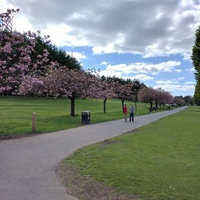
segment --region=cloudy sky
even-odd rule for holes
[[[193,95],[195,82],[194,75],[194,69],[190,57],[195,38],[195,31],[200,24],[200,0],[26,0],[22,1],[16,0],[0,0],[0,12],[4,12],[9,8],[20,9],[20,12],[15,17],[13,21],[13,28],[19,31],[24,32],[30,30],[35,31],[40,30],[42,35],[50,35],[52,43],[61,48],[78,59],[82,64],[84,69],[100,69],[100,74],[108,76],[114,76],[125,78],[138,79],[148,86],[156,88],[162,88],[166,91],[170,92],[174,95]]]

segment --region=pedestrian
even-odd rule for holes
[[[133,123],[134,119],[134,107],[131,103],[130,110],[130,117],[129,121],[131,122],[132,121]]]
[[[125,104],[123,108],[123,110],[125,122],[127,122],[127,116],[128,110],[126,104]]]

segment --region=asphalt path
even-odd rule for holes
[[[0,200],[76,200],[76,198],[68,195],[64,187],[57,178],[55,172],[55,168],[61,160],[70,155],[73,151],[86,145],[90,144],[120,135],[120,134],[128,132],[162,118],[176,113],[187,108],[185,107],[181,107],[179,108],[162,112],[155,112],[147,115],[135,117],[135,122],[126,122],[122,119],[108,122],[86,125],[76,128],[45,134],[11,140],[4,140],[0,142]]]

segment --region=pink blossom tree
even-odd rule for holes
[[[71,108],[70,115],[72,116],[76,116],[75,111],[75,99],[78,98],[84,98],[88,97],[93,98],[97,98],[100,96],[99,89],[100,85],[98,80],[95,76],[90,73],[85,72],[80,70],[70,70],[64,67],[63,68],[59,67],[61,68],[55,68],[49,71],[49,72],[46,77],[42,78],[44,88],[43,90],[45,95],[55,96],[56,97],[60,96],[64,96],[69,98],[71,102]]]
[[[0,85],[1,90],[0,88],[1,93],[5,93],[4,92],[9,94],[13,93],[17,93],[20,84],[24,76],[26,76],[28,72],[28,64],[31,62],[30,57],[27,53],[27,51],[31,53],[33,50],[32,46],[28,44],[25,45],[26,42],[24,37],[22,35],[15,33],[11,33],[3,31],[1,31],[0,34],[0,44],[1,42],[0,51],[1,52],[0,59],[0,80],[1,78]]]
[[[160,107],[162,105],[164,106],[166,104],[170,104],[172,102],[173,98],[173,96],[168,92],[167,92],[161,88],[155,89],[154,89],[150,87],[143,87],[139,92],[139,99],[140,101],[150,103],[150,108],[153,108],[153,102],[155,102],[155,106],[156,110],[159,103]]]
[[[114,88],[114,83],[111,81],[107,80],[107,81],[105,80],[100,82],[100,88],[99,86],[100,91],[99,92],[100,96],[99,94],[99,98],[103,98],[103,112],[106,113],[106,105],[107,99],[110,99],[116,97],[116,95],[113,88]]]
[[[153,88],[149,87],[144,87],[139,91],[138,96],[139,101],[143,102],[150,103],[150,108],[153,108],[153,102],[155,98],[155,90]]]
[[[49,36],[41,37],[39,31],[36,33],[29,31],[26,33],[22,34],[15,31],[14,33],[12,30],[12,20],[15,14],[19,13],[19,9],[15,10],[8,9],[7,12],[0,14],[1,21],[0,40],[0,94],[7,95],[21,95],[34,94],[37,92],[35,88],[39,88],[35,86],[42,85],[40,78],[45,75],[50,68],[55,67],[58,63],[49,62],[48,57],[49,53],[45,48],[41,54],[36,54],[35,49],[36,43],[38,38],[45,43],[50,43]]]
[[[116,95],[114,91],[114,86],[115,84],[113,80],[111,79],[113,78],[107,78],[103,76],[102,77],[99,75],[99,71],[94,70],[90,70],[90,73],[94,74],[96,78],[97,82],[97,87],[96,87],[98,91],[96,93],[94,98],[103,99],[103,112],[106,113],[106,104],[107,100],[112,98],[116,97]]]
[[[118,82],[115,82],[114,91],[116,95],[116,98],[120,99],[122,104],[122,110],[123,112],[124,102],[126,100],[133,100],[134,96],[133,98],[132,86],[133,85],[129,83],[127,84],[122,84]]]
[[[7,12],[0,15],[2,23],[1,26],[2,29],[0,33],[0,74],[0,94],[25,95],[61,96],[67,96],[71,101],[71,116],[75,116],[75,98],[80,97],[102,98],[102,95],[105,99],[111,96],[111,91],[108,92],[107,87],[104,82],[102,82],[94,75],[90,72],[86,72],[79,70],[69,70],[66,65],[62,67],[56,62],[52,62],[48,59],[49,53],[47,49],[43,49],[42,53],[38,54],[35,50],[38,41],[43,43],[49,43],[49,36],[40,37],[40,32],[36,33],[30,32],[22,34],[12,31],[12,22],[13,16],[20,10],[8,10]]]
[[[20,84],[24,85],[26,81],[27,82],[31,81],[31,76],[34,83],[40,76],[45,75],[52,63],[49,65],[47,65],[48,59],[48,52],[44,50],[43,55],[38,55],[36,59],[32,60],[31,55],[34,53],[35,39],[37,36],[37,34],[30,32],[22,35],[22,34],[15,32],[0,31],[0,45],[1,43],[0,50],[1,54],[0,55],[0,93],[3,94],[13,95],[22,94],[19,90]]]
[[[173,99],[173,97],[170,92],[168,92],[161,88],[157,88],[159,89],[156,89],[157,97],[157,101],[161,108],[162,105],[164,108],[165,104],[171,104],[171,103]]]
[[[173,99],[172,104],[174,104],[178,106],[182,106],[185,105],[185,102],[183,98],[179,96],[175,96]]]

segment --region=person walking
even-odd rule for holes
[[[131,122],[132,121],[133,123],[134,119],[134,107],[131,103],[130,110],[130,117],[129,121]]]
[[[127,122],[127,116],[128,110],[126,104],[125,104],[123,108],[124,118],[125,122]]]

